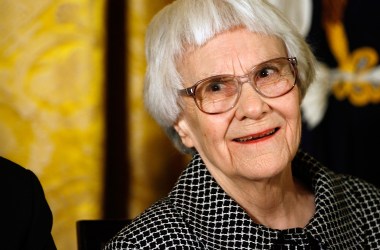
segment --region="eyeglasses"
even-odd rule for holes
[[[285,95],[293,89],[296,83],[297,73],[297,59],[294,57],[290,58],[282,57],[269,60],[261,63],[252,68],[248,74],[242,76],[226,75],[219,75],[213,76],[200,80],[191,87],[179,90],[179,93],[193,98],[198,108],[205,113],[210,114],[218,114],[231,110],[237,103],[241,93],[242,84],[249,81],[257,93],[264,97],[271,98],[279,97]]]

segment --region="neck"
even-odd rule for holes
[[[248,180],[239,181],[231,180],[233,182],[219,182],[225,191],[243,207],[253,220],[257,223],[273,229],[283,229],[301,227],[305,227],[315,212],[314,197],[313,193],[294,179],[289,168],[289,171],[282,173],[277,176],[267,180],[256,181]]]

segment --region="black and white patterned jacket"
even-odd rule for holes
[[[120,232],[108,243],[105,249],[345,249],[380,249],[380,190],[370,184],[351,176],[341,175],[336,174],[324,167],[306,153],[299,152],[293,162],[293,174],[309,186],[315,192],[316,213],[305,228],[293,228],[285,230],[274,230],[253,222],[246,212],[230,197],[226,194],[209,173],[199,155],[195,155],[171,192],[167,197],[154,204]]]

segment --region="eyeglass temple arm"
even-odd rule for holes
[[[189,87],[191,88],[187,88],[178,90],[179,94],[184,95],[193,96],[194,94],[194,87]]]
[[[292,57],[290,58],[287,59],[294,65],[298,65],[296,64],[298,63],[296,57]]]

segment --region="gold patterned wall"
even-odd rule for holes
[[[144,50],[144,42],[146,27],[155,13],[167,4],[172,0],[129,0],[127,19],[129,33],[128,34],[128,80],[127,90],[129,115],[129,150],[131,170],[130,199],[127,204],[130,218],[134,217],[141,212],[155,201],[166,194],[171,188],[177,178],[185,163],[183,155],[180,155],[174,148],[166,136],[148,114],[144,110],[142,97],[143,83],[146,65]]]
[[[0,154],[34,171],[40,179],[54,216],[53,235],[58,249],[76,249],[75,220],[87,218],[98,218],[101,213],[100,209],[102,184],[101,179],[103,155],[103,121],[102,106],[104,35],[104,0],[79,0],[0,0]]]

